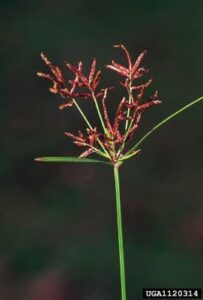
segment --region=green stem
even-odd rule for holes
[[[120,155],[120,154],[123,150],[125,147],[126,140],[130,131],[131,128],[134,120],[131,120],[130,124],[126,132],[125,133],[123,140],[123,142],[118,152],[118,155]]]
[[[129,155],[131,156],[132,151],[133,151],[139,147],[144,141],[146,139],[156,130],[176,116],[192,106],[203,100],[203,96],[199,98],[186,105],[169,116],[159,123],[143,136],[126,154],[126,156]]]
[[[132,82],[131,82],[129,86],[129,91],[128,92],[129,98],[128,103],[131,104],[132,102],[132,97],[133,99],[132,94],[131,86]],[[125,125],[125,132],[127,130],[129,121],[128,119],[130,115],[130,111],[131,111],[130,107],[128,107],[127,112],[127,119]]]
[[[121,203],[120,192],[119,175],[118,166],[114,166],[114,176],[115,184],[116,200],[117,220],[118,239],[119,253],[120,269],[120,273],[121,293],[121,300],[126,300],[126,290],[125,267],[124,254],[123,237],[122,222],[122,218]]]
[[[75,99],[73,97],[73,102],[83,118],[90,129],[93,130],[93,128],[85,115]],[[105,153],[101,152],[98,148],[98,152],[100,152],[100,155],[104,156],[102,157],[110,158],[109,154],[103,145],[99,138],[98,137],[98,142]]]
[[[87,118],[80,107],[75,99],[73,97],[73,102],[80,113],[83,118],[90,129],[93,130],[93,128],[89,122]]]
[[[130,115],[131,110],[130,107],[128,107],[127,112],[127,117],[125,125],[125,130],[123,142],[117,154],[119,156],[120,154],[123,150],[125,146],[126,139],[131,128],[134,120],[132,119],[129,125],[129,121],[128,119]],[[131,104],[133,99],[131,84],[132,86],[132,82],[131,82],[129,87],[128,94],[129,96],[128,103]]]
[[[96,109],[100,120],[102,126],[105,134],[107,133],[107,130],[104,123],[103,118],[101,114],[100,109],[98,105],[97,100],[95,96],[94,92],[92,92],[92,95]]]

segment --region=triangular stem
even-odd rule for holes
[[[124,251],[123,238],[122,219],[121,199],[120,194],[119,172],[118,168],[120,168],[118,166],[114,166],[114,178],[115,182],[116,202],[117,221],[118,239],[119,253],[120,273],[121,293],[121,300],[126,300],[126,283],[125,270]]]

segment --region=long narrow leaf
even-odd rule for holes
[[[153,132],[161,127],[166,123],[181,113],[185,110],[189,108],[203,100],[203,96],[193,101],[175,112],[169,116],[159,123],[143,136],[129,151],[126,155],[128,155],[133,156],[132,151],[133,151],[139,147]]]
[[[35,161],[44,162],[53,162],[70,163],[95,163],[106,164],[110,164],[110,163],[100,160],[84,158],[72,157],[53,157],[49,156],[51,157],[41,157],[35,158]]]

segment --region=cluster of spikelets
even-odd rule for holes
[[[93,153],[99,154],[109,159],[114,164],[123,159],[127,153],[126,148],[127,143],[129,142],[139,126],[142,114],[146,109],[157,104],[161,103],[158,99],[158,93],[157,91],[150,97],[147,100],[143,101],[145,91],[153,81],[151,79],[141,84],[136,84],[136,81],[146,74],[149,70],[141,66],[142,61],[146,53],[146,50],[140,54],[133,64],[129,53],[124,45],[121,44],[114,46],[122,49],[125,55],[127,62],[127,66],[120,65],[113,60],[111,65],[106,65],[107,69],[117,72],[124,79],[120,83],[126,90],[126,97],[122,98],[118,105],[113,122],[109,118],[106,102],[109,95],[109,91],[114,87],[106,88],[99,88],[99,83],[101,74],[101,70],[96,71],[96,59],[93,59],[88,76],[84,75],[82,62],[78,63],[77,68],[69,63],[64,63],[73,76],[71,80],[66,80],[58,66],[55,66],[42,52],[41,56],[46,65],[50,68],[51,73],[49,74],[38,72],[38,76],[51,80],[52,84],[50,91],[55,94],[59,94],[65,101],[58,107],[61,109],[74,106],[79,110],[87,125],[86,134],[79,130],[76,135],[65,131],[65,135],[73,138],[75,144],[81,147],[85,147],[85,151],[79,157],[86,157]],[[103,130],[103,132],[98,132],[97,127],[91,125],[78,103],[83,99],[93,101]]]

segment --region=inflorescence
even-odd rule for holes
[[[113,87],[98,89],[101,74],[101,70],[96,71],[96,59],[93,59],[88,76],[84,75],[82,61],[76,67],[69,63],[64,64],[75,77],[67,81],[64,77],[58,66],[55,66],[42,52],[41,56],[46,65],[50,68],[51,74],[39,72],[36,74],[51,81],[52,85],[49,90],[54,94],[58,94],[65,100],[58,108],[63,109],[75,106],[79,111],[86,123],[87,126],[85,134],[80,129],[76,135],[65,131],[65,135],[72,138],[75,144],[81,147],[85,147],[85,151],[80,156],[81,158],[86,157],[93,153],[99,154],[108,159],[114,164],[126,158],[130,153],[126,149],[127,144],[132,138],[139,126],[142,114],[147,108],[162,103],[158,98],[157,90],[153,95],[143,102],[145,90],[151,85],[153,79],[150,79],[144,83],[140,84],[136,84],[137,80],[145,75],[149,70],[141,66],[142,61],[146,53],[146,50],[139,55],[133,65],[129,52],[123,44],[113,46],[123,50],[127,62],[127,66],[120,65],[113,60],[111,64],[106,66],[107,69],[117,72],[124,79],[120,84],[126,89],[127,96],[122,98],[118,105],[113,122],[110,121],[109,115],[106,103],[110,91]],[[100,120],[103,132],[99,132],[97,128],[91,125],[88,119],[78,103],[80,99],[91,100],[93,101]]]

